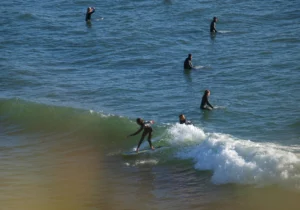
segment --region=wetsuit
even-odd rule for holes
[[[86,19],[84,20],[89,21],[91,20],[91,16],[95,11],[95,10],[93,7],[91,13],[88,7],[88,10],[86,14]]]
[[[191,125],[192,124],[191,121],[186,121],[186,119],[182,120],[180,120],[179,123],[182,124]]]
[[[192,61],[188,58],[186,58],[184,64],[184,69],[192,69],[193,67]]]
[[[213,20],[210,25],[210,32],[213,33],[217,32],[216,27],[216,22],[217,21]]]
[[[152,148],[152,141],[151,143],[152,131],[153,131],[151,126],[151,122],[149,121],[144,121],[146,122],[142,122],[141,126],[140,124],[140,129],[136,132],[128,136],[133,136],[138,134],[139,133],[143,130],[144,130],[144,131],[138,144],[138,147],[136,148],[139,148],[144,139],[147,134],[149,134],[147,139],[151,148]]]
[[[205,94],[202,98],[202,99],[200,107],[202,109],[206,109],[210,110],[209,106],[210,107],[213,109],[213,106],[209,103],[208,98],[207,94],[206,96]]]
[[[179,123],[181,124],[185,124],[186,123],[186,119],[182,120],[180,120]]]

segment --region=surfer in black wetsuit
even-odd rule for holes
[[[181,114],[179,116],[179,123],[182,124],[191,125],[192,124],[191,121],[187,121],[185,117],[185,115]]]
[[[184,64],[184,69],[189,69],[189,70],[193,68],[192,59],[192,54],[188,54],[188,57],[185,59]]]
[[[210,91],[209,90],[205,90],[204,94],[203,95],[200,107],[202,109],[208,110],[212,110],[213,108],[213,106],[209,103],[208,98],[210,94]]]
[[[216,33],[217,32],[216,27],[216,22],[218,21],[217,17],[213,17],[213,19],[210,25],[210,32],[212,33]]]
[[[91,21],[91,15],[95,12],[95,8],[93,7],[88,7],[87,10],[86,15],[86,19],[84,20],[88,21],[86,22]]]
[[[139,133],[143,130],[144,130],[142,134],[141,138],[138,144],[136,151],[137,153],[139,150],[139,148],[145,137],[148,133],[148,139],[149,145],[152,150],[154,150],[154,146],[153,148],[151,140],[152,134],[152,130],[153,132],[151,125],[152,124],[155,122],[151,120],[149,121],[144,121],[143,119],[139,118],[137,118],[136,121],[139,126],[140,124],[140,126],[139,130],[132,134],[127,136],[127,138],[131,136],[137,135]]]

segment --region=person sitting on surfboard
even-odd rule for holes
[[[188,54],[188,57],[185,59],[184,64],[184,69],[189,69],[189,70],[193,68],[192,59],[192,54]]]
[[[216,22],[218,21],[217,17],[213,17],[213,19],[210,25],[210,32],[212,33],[216,33],[217,32],[216,27]]]
[[[191,121],[187,121],[185,115],[181,114],[179,116],[179,123],[182,124],[191,125],[192,124]]]
[[[148,133],[148,139],[149,145],[152,150],[154,150],[154,146],[153,148],[151,140],[152,134],[152,130],[153,132],[151,125],[152,124],[155,122],[151,120],[149,121],[144,121],[143,119],[139,118],[137,118],[136,121],[139,126],[140,124],[140,126],[139,130],[132,134],[127,136],[127,138],[131,136],[137,135],[139,133],[143,130],[144,130],[142,134],[141,138],[138,144],[136,151],[137,153],[139,150],[139,148],[145,137]]]
[[[203,95],[200,107],[202,109],[210,110],[213,109],[213,106],[209,103],[208,98],[210,94],[210,91],[209,90],[205,90]]]
[[[92,13],[96,12],[95,11],[95,8],[93,7],[88,7],[87,10],[86,15],[86,19],[84,20],[89,21],[91,21],[91,17]]]

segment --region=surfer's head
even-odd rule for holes
[[[141,125],[143,123],[143,119],[139,118],[136,119],[137,124]]]
[[[92,12],[94,9],[93,7],[88,7],[87,10],[88,13]]]
[[[209,96],[210,95],[210,91],[209,90],[205,90],[204,93],[204,95]]]
[[[180,121],[181,120],[185,120],[185,115],[181,114],[179,116]]]
[[[213,21],[216,22],[218,21],[217,17],[213,17]]]
[[[192,54],[188,54],[188,57],[191,61],[192,59]]]

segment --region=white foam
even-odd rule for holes
[[[204,132],[204,131],[192,125],[188,125],[176,123],[176,124],[171,127],[168,129],[168,133],[169,137],[167,138],[170,144],[180,146],[185,145],[185,146],[197,143],[202,141],[207,137]]]
[[[90,108],[89,112],[92,116],[93,115],[99,116],[103,118],[115,117],[124,118],[124,117],[120,115],[116,115],[108,113],[104,113],[103,111],[99,111],[91,110]]]
[[[176,124],[167,130],[170,136],[170,143],[180,148],[176,153],[176,157],[180,159],[192,159],[194,162],[194,168],[198,170],[210,170],[214,173],[211,179],[213,183],[218,184],[234,183],[245,184],[255,184],[259,185],[272,184],[286,184],[299,185],[300,181],[300,160],[296,153],[292,153],[296,149],[270,143],[257,143],[247,140],[236,139],[229,135],[218,133],[204,133],[201,129],[196,127]]]
[[[106,114],[105,114],[101,111],[99,111],[89,110],[90,114],[93,115],[100,115],[101,117],[106,118],[114,115]]]
[[[127,166],[132,166],[134,167],[140,165],[154,165],[158,164],[159,161],[155,159],[148,159],[143,160],[137,160],[132,163],[128,162],[123,163]]]
[[[145,160],[147,159],[143,160],[137,160],[135,163],[135,165],[143,165],[147,164],[152,165],[156,165],[158,162],[158,160],[152,159]]]

